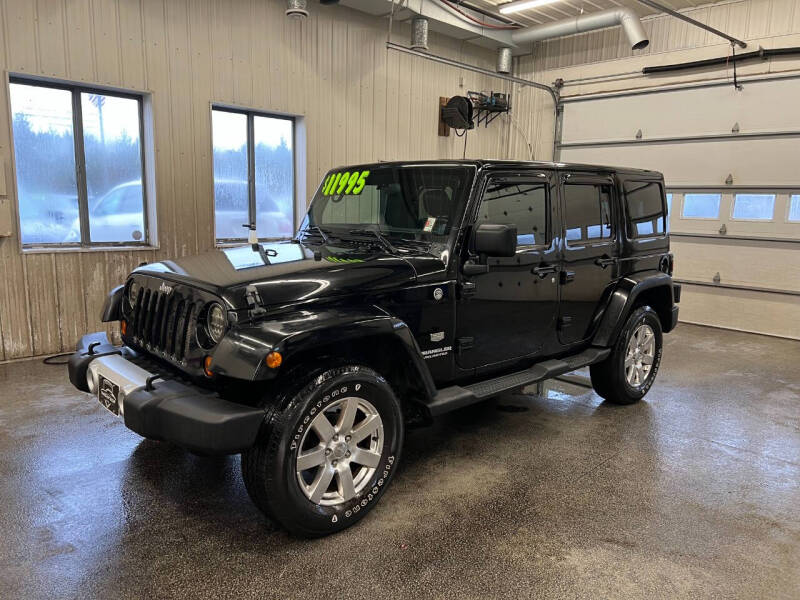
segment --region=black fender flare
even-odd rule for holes
[[[670,302],[674,305],[675,298],[672,277],[666,273],[654,270],[649,270],[625,277],[619,280],[610,298],[598,327],[592,339],[592,346],[609,347],[615,343],[628,315],[635,303],[638,296],[644,291],[656,288],[663,287],[670,296]]]
[[[110,291],[105,301],[101,316],[101,322],[107,322],[118,321],[122,318],[121,305],[123,298],[125,286],[123,285],[119,285]]]
[[[258,322],[230,330],[213,353],[211,368],[215,374],[252,381],[273,380],[282,369],[290,368],[294,357],[316,349],[365,338],[390,337],[404,350],[427,395],[432,398],[436,392],[436,387],[416,340],[405,322],[374,306],[340,310],[335,308],[295,310],[264,318]],[[282,365],[277,369],[271,369],[266,365],[265,358],[272,350],[282,354]],[[370,352],[380,352],[380,348],[370,348]]]

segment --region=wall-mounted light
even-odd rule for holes
[[[499,12],[502,14],[514,13],[529,9],[535,8],[556,2],[559,0],[517,0],[501,6],[499,8]]]

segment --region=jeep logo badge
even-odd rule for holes
[[[164,283],[161,283],[159,290],[161,292],[168,295],[172,293],[173,289],[173,287],[169,286]]]

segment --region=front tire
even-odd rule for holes
[[[358,364],[321,370],[306,376],[297,393],[291,394],[285,408],[274,413],[264,440],[242,454],[242,474],[250,497],[259,508],[294,534],[305,537],[319,537],[345,529],[359,520],[373,508],[388,486],[399,463],[403,439],[403,417],[400,404],[386,380],[370,368]]]
[[[662,354],[662,328],[657,314],[650,306],[641,306],[632,311],[610,355],[603,361],[590,366],[591,382],[596,393],[613,404],[631,404],[640,400],[652,386],[659,368]]]

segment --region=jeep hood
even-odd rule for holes
[[[267,254],[266,259],[249,245],[219,249],[203,254],[139,266],[134,273],[156,277],[168,281],[203,289],[222,298],[230,309],[238,310],[248,308],[247,289],[254,285],[264,307],[356,293],[375,292],[414,283],[417,273],[409,258],[389,254],[376,248],[319,246],[310,247],[294,242],[261,244]],[[436,260],[441,268],[441,261]]]

